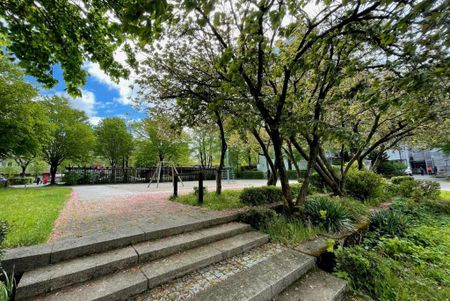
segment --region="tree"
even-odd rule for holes
[[[321,11],[315,15],[305,11],[305,1],[252,1],[242,2],[230,0],[226,1],[185,1],[179,20],[184,20],[185,31],[193,35],[192,43],[213,37],[220,46],[221,55],[217,59],[214,66],[228,92],[240,97],[241,101],[250,105],[259,116],[272,142],[276,166],[288,210],[294,206],[283,161],[282,145],[285,140],[300,133],[297,129],[307,130],[306,138],[309,149],[301,154],[308,158],[307,172],[297,202],[301,204],[309,187],[307,179],[321,154],[324,115],[322,110],[332,95],[333,88],[347,76],[351,76],[359,66],[350,64],[359,58],[364,68],[377,65],[388,66],[418,59],[419,64],[426,64],[425,56],[440,61],[445,55],[445,41],[448,30],[438,12],[445,9],[445,4],[428,1],[410,1],[406,4],[400,4],[393,1],[344,1],[340,2],[320,1]],[[417,28],[416,24],[427,27],[426,32]],[[431,41],[438,41],[429,47]],[[416,43],[424,47],[415,47]]]
[[[129,132],[126,124],[124,120],[118,117],[104,118],[95,129],[97,147],[96,148],[98,155],[107,159],[113,168],[117,167],[118,164],[122,163],[122,167],[128,167],[128,161],[133,149],[133,137]]]
[[[41,145],[47,136],[47,119],[40,103],[33,101],[37,94],[36,89],[30,84],[25,81],[22,70],[0,54],[0,158],[11,157],[22,163],[22,174],[23,174],[30,160],[39,154],[41,150]]]
[[[52,69],[55,64],[60,64],[68,92],[75,95],[80,95],[79,87],[85,85],[87,73],[83,68],[86,59],[94,63],[98,63],[105,72],[114,78],[125,76],[129,73],[121,63],[117,62],[114,57],[115,52],[121,48],[129,54],[129,63],[133,63],[133,53],[131,43],[126,42],[126,38],[135,39],[141,44],[145,44],[154,37],[158,35],[160,23],[169,17],[169,6],[165,0],[144,1],[118,0],[93,1],[89,0],[76,1],[64,0],[43,1],[4,0],[0,2],[0,17],[3,21],[0,25],[0,34],[6,38],[7,50],[13,53],[27,73],[34,76],[48,88],[54,86],[57,82],[53,76]]]
[[[43,158],[50,166],[51,184],[55,184],[55,178],[57,170],[61,163],[65,160],[81,161],[90,156],[95,144],[95,138],[94,133],[88,122],[88,118],[83,111],[76,110],[71,108],[67,99],[57,96],[50,98],[46,98],[42,103],[49,117],[50,124],[49,128],[50,132],[50,137],[47,143],[43,148]]]
[[[136,165],[141,166],[155,166],[161,162],[170,162],[179,165],[189,162],[189,158],[191,153],[189,149],[188,138],[186,134],[173,122],[169,115],[161,113],[153,114],[149,117],[135,125],[136,129],[138,144],[137,143]]]

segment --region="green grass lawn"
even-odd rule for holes
[[[239,196],[243,190],[224,190],[221,195],[214,194],[216,192],[209,192],[205,193],[203,207],[216,210],[223,210],[235,208],[240,208],[246,206],[239,200]],[[197,196],[193,193],[189,193],[191,194],[179,196],[172,200],[188,205],[199,206]]]
[[[441,198],[445,200],[450,201],[450,191],[441,191]]]
[[[6,220],[9,225],[9,232],[6,239],[3,244],[6,248],[31,245],[45,242],[48,238],[52,230],[53,225],[65,203],[68,199],[70,195],[71,189],[62,187],[45,187],[41,188],[18,188],[0,189],[0,220]]]

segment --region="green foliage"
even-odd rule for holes
[[[318,230],[304,223],[300,218],[296,217],[287,217],[279,215],[274,217],[265,225],[264,230],[270,237],[272,241],[281,243],[287,245],[297,245],[302,242],[312,238],[318,233]]]
[[[242,190],[224,190],[219,196],[214,192],[208,192],[204,194],[204,202],[202,206],[203,207],[215,210],[224,210],[236,208],[240,208],[246,206],[240,201],[239,196]],[[195,206],[199,206],[198,201],[198,197],[193,193],[186,195],[182,195],[172,199],[174,201],[185,204]]]
[[[199,191],[200,193],[199,187],[195,186],[193,188],[193,193],[197,198],[199,194]],[[209,191],[207,191],[207,187],[204,186],[203,189],[203,194],[205,194]]]
[[[32,184],[34,182],[34,178],[32,177],[16,177],[8,179],[9,183],[9,185],[23,185]]]
[[[25,81],[23,72],[0,53],[0,148],[0,158],[20,156],[32,157],[37,155],[40,151],[41,147],[47,136],[47,119],[41,103],[33,101],[37,94],[36,89],[30,84]]]
[[[397,176],[390,178],[390,180],[392,183],[397,185],[405,181],[410,181],[415,179],[411,176],[407,176],[403,175],[404,176]]]
[[[9,231],[3,246],[9,248],[31,245],[46,242],[53,228],[54,223],[65,203],[69,198],[71,190],[67,188],[57,187],[42,187],[38,188],[16,188],[0,190],[0,220],[5,220],[9,225]]]
[[[403,197],[410,198],[415,201],[423,201],[431,199],[438,199],[440,194],[440,184],[436,182],[432,181],[423,181],[411,179],[405,179],[400,182],[397,187],[397,194]]]
[[[96,126],[95,132],[97,139],[97,144],[96,148],[98,155],[108,160],[112,167],[114,167],[128,161],[129,158],[133,149],[133,137],[129,132],[126,123],[122,118],[116,117],[103,119],[97,127]]]
[[[331,198],[326,196],[313,196],[306,200],[304,208],[304,215],[306,219],[316,226],[318,226],[329,232],[338,232],[348,230],[352,230],[353,228],[352,222],[357,220],[358,216],[353,216],[349,210]]]
[[[408,221],[406,217],[398,210],[387,209],[378,211],[370,216],[370,224],[369,229],[372,231],[377,233],[377,235],[394,236],[402,236],[404,233],[408,225]]]
[[[364,170],[355,170],[351,169],[348,173],[345,183],[345,191],[350,195],[362,201],[367,201],[376,198],[380,196],[382,192],[383,178],[379,175],[373,172]]]
[[[377,169],[377,173],[381,174],[388,177],[396,176],[400,176],[404,175],[406,168],[405,164],[401,162],[389,161],[384,161],[382,162],[381,162]]]
[[[364,293],[377,300],[408,300],[406,289],[402,286],[402,282],[396,276],[392,270],[393,262],[385,259],[375,252],[367,250],[359,246],[352,248],[340,248],[335,251],[336,259],[336,265],[337,275],[349,281],[352,288]]]
[[[279,215],[272,209],[259,207],[255,207],[257,208],[251,208],[240,215],[240,220],[244,222],[249,224],[255,228],[259,230],[263,230],[266,229],[269,223]]]
[[[281,188],[272,186],[265,186],[263,187],[258,187],[244,188],[240,196],[241,202],[247,205],[255,206],[258,205],[275,203],[279,202],[283,202],[284,198],[282,193]]]
[[[63,181],[65,185],[75,185],[80,184],[82,177],[81,175],[75,172],[66,172],[63,177]]]
[[[394,202],[390,209],[380,213],[369,230],[361,246],[340,249],[335,252],[337,263],[336,267],[337,275],[348,280],[353,290],[377,300],[446,300],[450,292],[450,276],[448,272],[450,267],[450,256],[448,252],[450,241],[446,239],[450,234],[450,220],[446,212],[436,210],[427,203],[407,202],[402,199]]]
[[[115,79],[129,74],[124,66],[113,57],[115,53],[120,47],[129,55],[128,64],[135,61],[131,47],[124,38],[137,38],[141,43],[145,43],[158,34],[160,22],[167,17],[168,6],[166,1],[162,0],[140,3],[131,0],[107,1],[90,1],[86,0],[75,2],[64,0],[60,0],[49,2],[40,0],[32,3],[12,0],[6,0],[1,3],[0,18],[5,21],[0,28],[0,33],[7,43],[7,50],[13,53],[30,75],[34,76],[48,88],[53,87],[58,82],[53,76],[53,66],[59,63],[63,71],[63,76],[69,93],[76,95],[80,94],[79,88],[85,84],[88,73],[84,67],[86,60],[97,64],[109,75]]]
[[[60,164],[65,160],[70,160],[73,162],[85,162],[86,158],[90,156],[94,146],[95,138],[93,131],[88,122],[88,119],[84,112],[71,108],[67,99],[55,96],[42,102],[49,115],[50,121],[50,137],[43,149],[43,158],[51,167],[51,171],[55,172]],[[53,174],[51,182],[54,182]]]

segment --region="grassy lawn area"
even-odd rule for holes
[[[441,198],[445,200],[450,201],[450,191],[441,191]]]
[[[68,199],[70,195],[71,189],[63,187],[45,187],[41,188],[20,188],[0,189],[0,219],[8,222],[10,230],[4,243],[4,247],[9,248],[31,245],[45,242],[48,238],[52,230],[53,225],[65,203]]]
[[[240,208],[246,206],[239,200],[239,196],[243,190],[224,190],[221,195],[216,195],[215,192],[208,192],[204,194],[204,200],[203,207],[215,210],[223,210],[235,208]],[[198,202],[197,197],[194,193],[189,193],[191,194],[179,196],[172,201],[174,201],[193,206],[199,206]]]

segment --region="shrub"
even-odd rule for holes
[[[369,230],[374,232],[381,236],[402,236],[407,228],[408,221],[405,215],[399,210],[385,209],[387,210],[381,210],[375,213],[370,216],[370,221]]]
[[[266,229],[269,222],[278,216],[278,215],[274,210],[267,208],[252,208],[247,211],[241,214],[240,216],[240,220],[244,222],[249,224],[255,228],[260,230],[265,229]]]
[[[79,184],[80,180],[82,179],[82,175],[79,174],[74,172],[68,172],[64,174],[63,181],[65,184],[66,185],[74,185]]]
[[[267,186],[263,187],[244,188],[240,196],[242,202],[243,204],[256,206],[254,205],[268,204],[272,203],[281,202],[284,200],[283,194],[281,188],[273,186]]]
[[[316,172],[312,172],[310,176],[310,184],[311,190],[313,190],[319,192],[326,192],[328,187],[326,183],[320,175]]]
[[[432,181],[419,181],[412,179],[408,180],[404,180],[399,183],[398,188],[398,194],[403,197],[411,198],[416,201],[420,201],[428,199],[438,199],[440,194],[440,184],[436,182]]]
[[[379,175],[373,172],[364,170],[354,170],[352,169],[348,172],[345,184],[345,191],[350,195],[362,201],[367,201],[378,197],[382,194],[383,182],[383,178]]]
[[[10,178],[8,181],[10,185],[25,185],[32,184],[34,182],[34,178],[32,177],[13,177],[15,178]]]
[[[411,176],[396,176],[394,177],[393,177],[389,180],[394,184],[399,184],[405,181],[410,181],[415,179]]]
[[[415,187],[411,193],[411,198],[416,201],[420,201],[428,199],[430,199],[434,200],[439,198],[440,194],[440,184],[436,182],[432,181],[415,181],[417,182],[417,186]]]
[[[241,179],[265,179],[266,177],[265,173],[261,171],[253,170],[248,170],[244,171],[240,171],[236,173],[236,178]]]
[[[351,213],[344,207],[338,203],[334,201],[329,197],[323,196],[316,196],[308,199],[305,203],[304,214],[307,219],[314,225],[320,226],[325,230],[329,232],[339,232],[345,230],[349,230],[353,229],[352,222],[357,217],[352,217]]]
[[[353,289],[361,291],[368,295],[376,300],[409,300],[407,290],[402,286],[402,282],[396,277],[391,268],[393,261],[383,257],[375,252],[367,250],[360,246],[350,248],[341,248],[335,251],[336,259],[336,265],[335,269],[338,276],[347,280]]]
[[[383,161],[379,166],[377,169],[377,172],[388,177],[395,176],[399,176],[404,175],[406,169],[406,165],[405,164],[401,162],[389,161]]]

